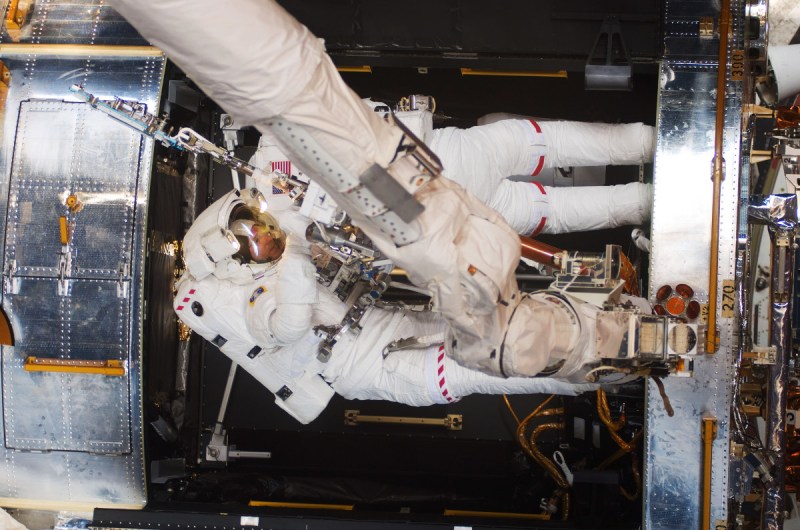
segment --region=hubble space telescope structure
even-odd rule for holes
[[[288,116],[261,123],[293,159],[258,159],[269,140],[224,111],[242,102],[229,94],[256,90],[242,78],[214,79],[199,61],[200,45],[173,35],[187,13],[122,6],[130,21],[102,0],[9,0],[0,41],[0,233],[3,243],[0,507],[89,513],[94,528],[388,528],[518,528],[782,528],[800,481],[795,415],[800,408],[796,344],[797,187],[800,183],[800,112],[786,99],[800,90],[794,48],[767,48],[767,1],[683,1],[542,8],[553,33],[593,27],[585,53],[573,42],[530,35],[511,20],[536,14],[517,1],[492,11],[509,25],[505,33],[488,21],[490,6],[465,0],[427,15],[361,3],[283,2],[285,9],[325,40],[333,62],[360,95],[376,97],[408,70],[427,88],[469,100],[451,107],[416,95],[377,106],[403,156],[383,167],[376,163],[347,183],[351,168]],[[316,266],[317,280],[348,308],[339,325],[316,330],[319,363],[328,363],[337,342],[356,335],[369,308],[436,311],[451,324],[441,354],[499,377],[536,375],[494,353],[509,336],[537,342],[504,299],[549,289],[548,302],[562,307],[568,297],[593,305],[591,344],[600,352],[586,367],[546,363],[540,375],[579,374],[585,395],[543,384],[542,396],[476,396],[419,410],[378,401],[345,401],[320,379],[277,364],[267,375],[249,367],[267,352],[198,325],[206,311],[185,282],[177,282],[175,309],[197,334],[176,320],[172,283],[187,270],[196,278],[241,274],[227,266],[242,242],[224,228],[234,205],[293,201],[312,222],[305,235],[324,251]],[[452,264],[434,252],[414,253],[418,217],[443,206],[430,190],[467,196],[441,178],[438,158],[409,130],[411,121],[460,123],[445,113],[485,114],[523,98],[506,92],[577,77],[580,87],[555,98],[616,102],[622,115],[626,93],[645,101],[632,119],[656,125],[655,160],[620,178],[653,183],[651,223],[637,232],[641,249],[611,233],[544,242],[520,238],[524,263],[517,268],[517,236],[502,224],[469,233],[468,251],[488,239],[498,258]],[[238,37],[226,31],[240,15],[268,12],[234,2],[219,6],[217,31],[209,25],[207,45],[235,44],[208,57],[237,59]],[[555,168],[551,180],[576,186],[579,174],[614,180],[605,169]],[[482,266],[500,287],[489,311],[480,306],[490,291],[480,277]],[[648,299],[653,315],[622,301],[621,289]],[[562,111],[587,122],[600,116],[579,104]],[[179,242],[195,220],[203,237]],[[470,300],[466,311],[449,297],[454,293]],[[484,208],[468,196],[462,203]]]

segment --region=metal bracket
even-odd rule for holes
[[[225,463],[229,461],[242,458],[259,459],[270,459],[272,455],[267,451],[248,451],[238,450],[235,445],[228,446],[227,432],[223,430],[219,433],[215,431],[206,447],[206,461]]]
[[[28,372],[62,372],[71,373],[94,374],[109,376],[123,376],[127,373],[126,362],[118,360],[85,360],[53,358],[43,358],[30,356],[26,358],[24,365],[24,370]]]
[[[232,154],[237,146],[241,143],[242,132],[241,129],[232,116],[228,114],[222,114],[220,117],[220,122],[219,126],[222,131],[226,150]]]
[[[715,27],[714,17],[706,16],[700,18],[699,25],[698,33],[700,38],[712,38],[714,35],[714,25]]]
[[[457,430],[461,430],[463,425],[463,416],[459,414],[449,414],[444,418],[399,417],[395,416],[379,416],[361,415],[359,410],[346,410],[344,415],[345,419],[345,425],[354,426],[365,423],[393,424],[435,426],[442,426],[451,431]]]
[[[319,361],[324,363],[328,361],[332,354],[332,349],[340,338],[350,331],[356,338],[361,333],[360,321],[369,306],[359,304],[352,306],[338,326],[318,326],[313,329],[316,336],[322,339],[318,349],[317,358]]]
[[[9,260],[4,280],[3,290],[5,294],[18,294],[20,289],[20,279],[16,276],[17,266],[17,261],[14,259]]]
[[[57,290],[58,296],[69,296],[71,289],[71,283],[69,278],[71,270],[71,251],[69,245],[62,245],[62,249],[59,255]]]
[[[5,30],[14,42],[18,42],[22,35],[22,31],[28,20],[28,14],[33,11],[34,4],[34,0],[11,0],[8,5],[5,20]]]
[[[130,281],[130,263],[122,263],[119,268],[119,273],[117,285],[117,297],[120,298],[127,299],[129,295]]]
[[[777,355],[777,348],[773,345],[768,347],[754,347],[754,351],[750,352],[744,352],[742,356],[745,359],[749,359],[753,361],[753,364],[760,365],[773,365],[776,363]]]
[[[615,17],[606,17],[602,24],[585,66],[585,72],[586,88],[592,90],[630,90],[632,86],[632,67],[629,55],[622,36],[619,20]]]

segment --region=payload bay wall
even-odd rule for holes
[[[0,55],[4,68],[0,122],[0,207],[3,277],[2,303],[15,331],[15,345],[2,347],[2,370],[0,470],[0,506],[46,509],[90,509],[101,506],[140,507],[146,503],[141,401],[142,295],[146,235],[145,227],[152,148],[152,143],[71,97],[69,86],[78,82],[102,99],[120,98],[138,100],[157,113],[165,60],[161,52],[149,46],[123,18],[101,0],[38,0],[29,13],[22,9],[23,2],[4,2]],[[123,376],[76,373],[25,371],[24,362],[30,356],[67,361],[121,361],[126,368]],[[60,238],[59,217],[67,217],[72,239],[66,247]],[[72,195],[83,207],[70,211],[65,202]]]

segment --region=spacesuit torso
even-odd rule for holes
[[[313,325],[336,325],[343,317],[346,309],[341,301],[326,290],[319,290],[319,301],[312,306],[311,325],[301,339],[291,344],[282,344],[256,337],[259,333],[254,331],[262,320],[274,312],[278,303],[275,295],[279,279],[276,267],[248,283],[238,284],[211,275],[201,280],[194,279],[188,272],[180,279],[174,306],[179,318],[194,331],[215,345],[226,355],[252,375],[275,395],[278,406],[305,424],[313,419],[324,409],[334,392],[319,375],[316,359],[320,339],[314,334]]]

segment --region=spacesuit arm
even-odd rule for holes
[[[261,300],[256,300],[254,310],[248,312],[248,323],[251,333],[263,343],[281,346],[292,344],[303,338],[311,328],[313,306],[319,302],[316,269],[311,260],[311,245],[305,238],[305,231],[311,221],[293,209],[276,212],[281,227],[288,235],[285,248],[278,263],[275,292]]]
[[[315,268],[311,261],[310,247],[298,241],[298,237],[290,234],[286,249],[278,265],[278,284],[276,290],[277,307],[268,317],[268,327],[276,343],[280,345],[291,344],[299,340],[307,334],[311,327],[311,322],[313,305],[318,302],[318,295]]]
[[[377,115],[341,80],[325,50],[323,41],[315,37],[307,28],[274,2],[242,2],[233,9],[219,9],[219,2],[208,0],[113,0],[113,6],[148,40],[165,51],[174,62],[180,65],[202,89],[241,125],[254,125],[264,133],[264,123],[277,116],[312,129],[323,150],[336,154],[337,160],[347,170],[358,176],[374,163],[385,165],[394,157],[402,133]],[[298,164],[302,158],[283,146],[279,147]],[[208,24],[210,12],[214,12],[214,24]]]

